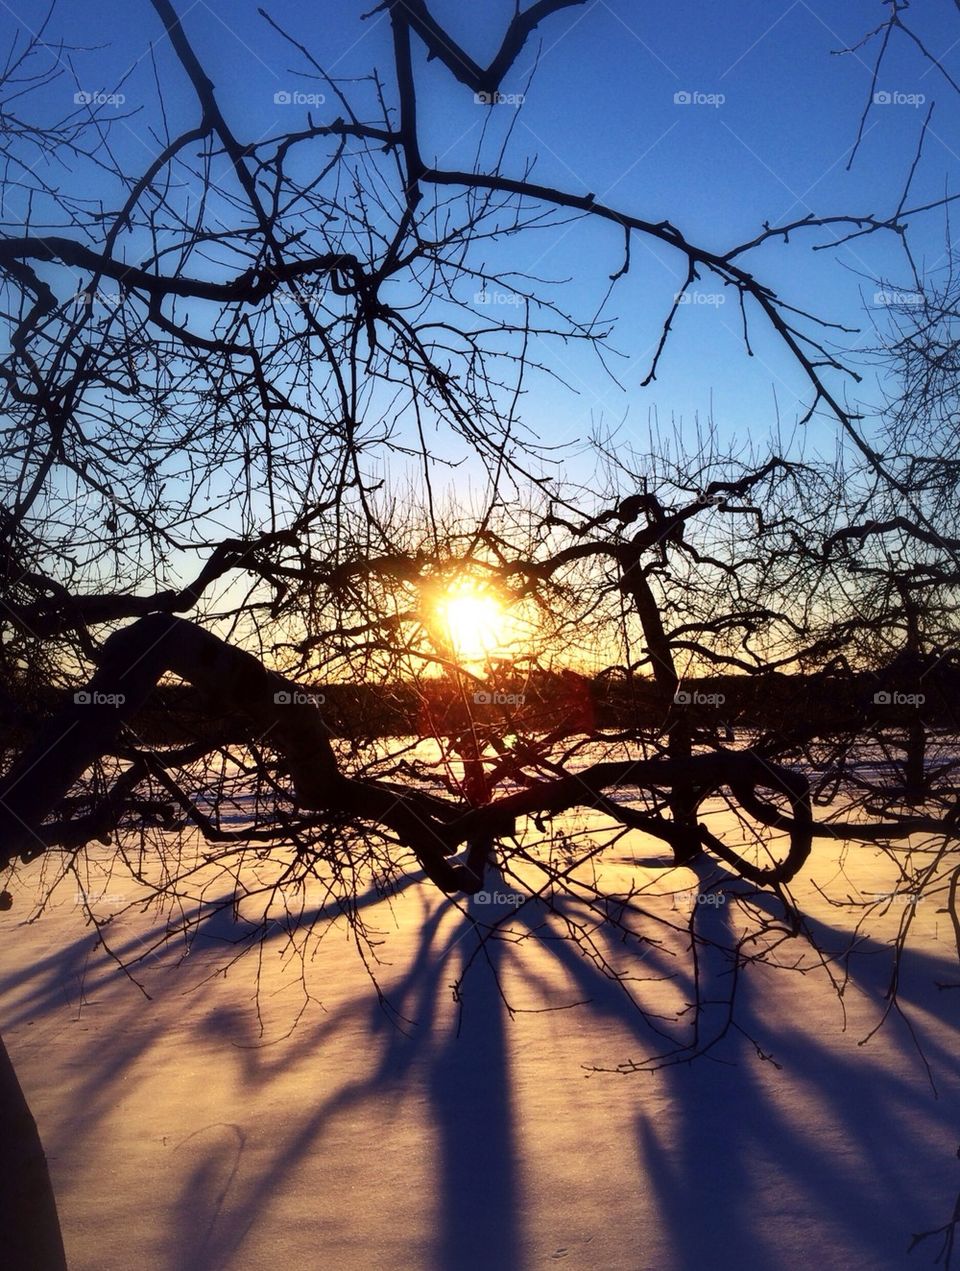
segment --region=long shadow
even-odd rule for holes
[[[439,1271],[485,1271],[489,1267],[524,1268],[521,1235],[521,1180],[504,1005],[496,977],[503,969],[503,946],[494,941],[485,946],[484,960],[463,990],[465,997],[459,1031],[450,1031],[434,1048],[426,1064],[427,1086],[437,1130],[438,1175],[442,1189],[434,1264]],[[477,949],[478,937],[471,920],[466,918],[453,932],[454,950],[446,965],[459,961],[458,978]]]
[[[926,1179],[903,1167],[905,1160],[920,1158],[933,1116],[929,1091],[906,1075],[914,1041],[905,1027],[895,1039],[906,1071],[871,1063],[868,1055],[838,1052],[833,1037],[818,1043],[809,1026],[798,1030],[788,1018],[770,1016],[771,997],[747,974],[736,983],[736,1027],[727,1028],[733,981],[728,950],[734,939],[732,907],[717,905],[697,914],[699,930],[718,946],[701,954],[701,995],[711,1005],[701,1022],[710,1061],[675,1067],[662,1074],[672,1095],[673,1118],[667,1125],[642,1115],[636,1120],[641,1170],[654,1189],[672,1235],[673,1271],[710,1267],[716,1271],[776,1271],[785,1266],[839,1268],[854,1265],[894,1271],[905,1266],[909,1233],[921,1227],[920,1215],[935,1213]],[[884,980],[883,947],[867,939],[850,962],[851,981],[874,993]],[[955,1071],[955,1057],[926,1037],[923,1050],[941,1071]],[[824,948],[837,943],[838,932],[824,923],[811,923],[812,932]],[[793,1208],[796,1217],[789,1225],[772,1221],[782,1205]],[[821,1239],[812,1249],[807,1233],[814,1222]],[[718,870],[704,866],[697,871],[716,882]],[[778,1098],[786,1085],[793,1088],[790,1099]],[[783,1078],[775,1077],[772,1062],[783,1068]],[[745,886],[728,877],[732,892]],[[921,955],[931,971],[939,962]]]
[[[520,1227],[521,1183],[508,1058],[506,1011],[496,979],[504,964],[503,946],[491,941],[475,959],[480,939],[472,917],[440,904],[424,919],[413,959],[389,990],[393,1008],[388,1016],[375,1001],[363,1003],[368,1035],[379,1043],[379,1060],[373,1072],[319,1103],[303,1127],[300,1137],[266,1177],[243,1195],[243,1212],[255,1214],[304,1152],[319,1150],[334,1121],[371,1100],[384,1102],[416,1080],[428,1094],[436,1154],[435,1238],[428,1263],[439,1271],[487,1271],[492,1267],[523,1269],[526,1265]],[[463,990],[462,1012],[452,1022],[437,1007],[473,959],[468,985]],[[242,1244],[242,1233],[226,1233],[212,1265],[218,1265]],[[416,1021],[402,1028],[393,1020]],[[309,1044],[322,1044],[316,1033]]]
[[[489,940],[478,955],[475,922],[447,902],[417,890],[407,898],[421,906],[415,941],[403,967],[390,974],[388,1013],[370,991],[358,991],[327,1015],[306,1017],[283,1045],[262,1046],[252,1014],[225,1003],[215,981],[196,991],[197,1030],[223,1055],[248,1108],[282,1070],[302,1063],[347,1033],[366,1037],[370,1053],[334,1090],[312,1093],[283,1140],[256,1169],[247,1162],[245,1118],[228,1110],[224,1123],[203,1125],[175,1145],[175,1168],[182,1173],[182,1212],[192,1217],[169,1235],[169,1266],[176,1271],[211,1271],[244,1263],[244,1243],[302,1163],[318,1153],[336,1153],[336,1131],[367,1104],[388,1111],[414,1085],[425,1091],[433,1134],[435,1232],[428,1263],[438,1271],[525,1267],[533,1263],[511,1065],[510,1024],[498,983],[521,973],[529,991],[546,997],[550,970],[560,972],[593,1020],[616,1023],[649,1052],[664,1040],[637,1007],[656,1006],[656,987],[606,976],[565,938],[562,918],[578,911],[564,900],[553,915],[536,901],[521,908],[510,924],[524,939]],[[764,1186],[791,1188],[872,1267],[902,1267],[902,1246],[890,1253],[886,1189],[899,1187],[903,1230],[918,1229],[913,1213],[939,1215],[939,1198],[925,1194],[922,1176],[904,1190],[902,1154],[921,1151],[929,1098],[920,1084],[895,1071],[868,1068],[769,1011],[776,998],[749,975],[738,984],[737,1016],[745,1032],[731,1029],[705,1059],[661,1073],[672,1102],[670,1124],[641,1115],[637,1120],[636,1195],[652,1188],[671,1243],[673,1269],[809,1266],[807,1251],[776,1248],[757,1221]],[[86,933],[28,967],[0,978],[0,993],[15,993],[17,1007],[5,1013],[5,1032],[62,1011],[66,997],[75,1002],[82,980],[89,1001],[110,997],[111,1036],[77,1077],[69,1123],[55,1139],[84,1144],[115,1101],[129,1073],[163,1039],[163,1011],[155,1011],[119,978],[114,964],[93,958],[95,934]],[[732,908],[716,906],[698,915],[702,930],[718,947],[701,958],[704,1040],[724,1029],[731,965],[721,948],[732,941]],[[847,1135],[847,1151],[834,1158],[820,1141],[815,1121],[797,1120],[777,1102],[772,1067],[759,1063],[750,1035],[802,1087],[806,1106],[833,1120]],[[853,982],[875,997],[883,985],[886,944],[864,938],[850,964]],[[246,930],[221,914],[200,925],[194,957],[208,966]],[[694,995],[691,973],[652,948],[643,965]],[[946,961],[916,952],[916,982],[950,978]],[[163,931],[161,925],[115,942],[118,956],[130,955]],[[440,1006],[470,965],[455,1020]],[[821,922],[815,932],[824,947],[841,947],[846,933]],[[891,1137],[873,1103],[880,1097],[905,1129]],[[617,933],[599,931],[595,938],[612,960],[618,955]],[[340,908],[326,905],[301,920],[321,924],[340,915]],[[938,1066],[953,1060],[933,1036],[924,1040]],[[625,1247],[623,1266],[646,1266],[643,1249]],[[361,911],[374,911],[383,898],[371,890],[357,900]],[[953,1008],[943,994],[925,1007],[947,1018]],[[907,1035],[896,1039],[905,1064],[915,1065]],[[288,938],[279,927],[265,937],[267,948]]]

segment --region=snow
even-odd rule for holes
[[[783,967],[753,966],[740,982],[735,1028],[697,1061],[644,1072],[602,1071],[666,1048],[629,1000],[665,1015],[657,1023],[677,1035],[675,1008],[690,998],[689,967],[679,937],[642,957],[595,933],[611,962],[637,977],[625,985],[604,975],[560,937],[560,921],[535,900],[516,908],[517,883],[492,876],[487,900],[457,907],[416,878],[389,897],[363,897],[364,920],[377,939],[378,979],[396,1015],[379,1005],[346,921],[308,895],[322,940],[294,957],[279,926],[264,943],[259,997],[255,992],[256,951],[220,975],[245,927],[223,912],[208,922],[186,958],[173,949],[139,968],[149,1001],[97,946],[71,891],[62,890],[39,921],[24,923],[41,878],[33,866],[18,879],[0,953],[0,1029],[45,1140],[72,1271],[213,1271],[220,1268],[589,1268],[637,1270],[930,1267],[940,1244],[930,1240],[907,1257],[910,1235],[947,1222],[960,1186],[960,1075],[956,1060],[957,988],[957,957],[948,920],[934,899],[915,906],[900,993],[912,1030],[895,1014],[869,1042],[890,974],[890,942],[904,906],[869,916],[842,1003],[809,948],[795,939],[777,950]],[[645,907],[673,918],[720,882],[725,902],[698,905],[697,923],[719,938],[744,921],[735,883],[706,862],[693,871],[650,868],[651,845],[632,835],[620,841],[600,868],[607,888],[649,884]],[[826,950],[840,952],[862,914],[827,904],[814,884],[845,894],[895,891],[891,860],[874,847],[819,844],[795,891]],[[149,946],[164,920],[136,906],[120,911],[108,930],[115,950],[126,957]],[[709,950],[704,959],[705,1026],[717,1034],[726,1019],[727,963]],[[474,959],[457,1004],[450,989],[477,948],[472,918],[499,918],[507,909],[509,937]],[[787,969],[805,951],[806,974]],[[515,1013],[504,1008],[493,968]]]

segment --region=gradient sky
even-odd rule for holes
[[[843,57],[831,55],[883,21],[887,6],[870,1],[730,0],[722,6],[680,1],[647,6],[625,0],[591,0],[546,22],[502,89],[526,95],[503,169],[517,176],[536,155],[535,179],[596,197],[650,220],[669,218],[691,240],[720,251],[755,235],[765,220],[775,223],[812,213],[887,213],[895,207],[931,99],[938,103],[911,201],[922,202],[957,188],[960,106],[942,80],[905,41],[895,42],[877,88],[925,98],[924,103],[875,106],[854,169],[845,167],[869,89],[875,45]],[[753,328],[755,358],[745,357],[734,300],[689,304],[681,314],[654,386],[640,388],[664,315],[686,269],[664,246],[635,240],[632,273],[620,283],[606,311],[621,317],[614,343],[629,356],[616,365],[623,389],[609,383],[588,356],[555,345],[535,350],[576,384],[576,397],[545,385],[527,403],[526,418],[546,438],[557,441],[580,437],[592,426],[619,423],[642,445],[652,408],[663,420],[713,416],[724,438],[764,437],[774,418],[774,397],[787,424],[807,399],[802,378],[758,319]],[[139,171],[158,147],[149,127],[156,122],[155,55],[171,131],[197,122],[197,104],[146,0],[90,0],[57,8],[50,28],[77,49],[63,56],[72,73],[51,87],[50,115],[61,113],[67,90],[109,91],[121,84],[129,113],[112,142]],[[274,104],[276,91],[318,92],[297,52],[270,30],[250,0],[181,0],[179,10],[237,135],[257,139],[304,124],[306,106]],[[745,263],[793,303],[864,330],[849,342],[866,348],[876,343],[875,275],[906,286],[910,280],[895,241],[878,236],[828,252],[810,253],[813,242],[831,242],[830,231],[763,247]],[[267,8],[335,76],[367,74],[374,66],[392,84],[388,19],[382,13],[360,22],[372,0],[307,4],[282,0]],[[425,154],[450,167],[471,166],[483,126],[504,128],[514,106],[481,107],[415,44]],[[534,239],[524,259],[537,272],[570,279],[567,301],[590,312],[621,262],[622,242],[613,227],[580,227]],[[491,56],[514,5],[508,0],[432,0],[433,12],[480,62]],[[958,74],[960,26],[954,5],[942,0],[910,10],[930,48]],[[934,213],[914,225],[916,254],[931,271],[944,266],[944,214]],[[17,24],[36,28],[46,7],[29,0],[0,1],[0,36],[9,41]],[[836,427],[816,420],[808,430],[818,448],[832,449]],[[676,93],[723,95],[721,104],[678,104]],[[314,111],[318,119],[340,113],[330,102]],[[698,289],[706,296],[720,289],[707,279]],[[870,380],[859,392],[877,399]]]

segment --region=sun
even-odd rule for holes
[[[510,621],[499,598],[492,592],[463,582],[452,586],[440,597],[435,606],[435,615],[441,638],[459,662],[481,662],[505,652],[505,646],[510,643]]]

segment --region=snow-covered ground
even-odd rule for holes
[[[902,897],[870,917],[842,1001],[801,940],[780,947],[781,963],[804,955],[808,973],[754,966],[740,984],[737,1028],[697,1062],[639,1073],[601,1072],[664,1047],[630,1000],[662,1013],[666,1030],[692,993],[680,939],[638,959],[598,932],[597,947],[634,978],[624,987],[579,956],[538,901],[520,908],[504,939],[474,961],[457,1004],[451,989],[477,944],[471,917],[416,879],[389,897],[359,898],[393,1016],[379,1004],[344,917],[307,895],[307,918],[324,938],[295,957],[279,926],[256,952],[219,976],[243,927],[224,913],[210,921],[179,966],[174,950],[140,968],[149,1001],[97,945],[68,889],[35,924],[23,924],[41,876],[35,866],[23,872],[12,911],[0,916],[0,1029],[38,1121],[49,1157],[72,1271],[257,1271],[261,1268],[588,1268],[662,1271],[929,1267],[940,1245],[928,1241],[908,1257],[910,1235],[947,1222],[960,1186],[960,1072],[956,1060],[960,988],[956,952],[948,919],[933,900],[916,906],[900,993],[910,1024],[895,1015],[864,1045],[879,1016],[890,971],[889,940],[904,911]],[[820,845],[795,890],[827,952],[844,948],[857,916],[819,896],[896,891],[891,861],[873,848]],[[600,880],[614,890],[649,881],[651,911],[678,917],[676,889],[706,891],[720,872],[650,869],[652,847],[637,835],[619,840]],[[127,957],[148,946],[163,919],[133,907],[110,926],[114,949]],[[705,1030],[722,1028],[729,981],[722,958],[704,961]],[[706,931],[723,940],[743,916],[733,897],[698,914]],[[490,893],[516,887],[493,877]],[[507,1013],[493,970],[516,1014]],[[107,890],[100,906],[123,902]]]

